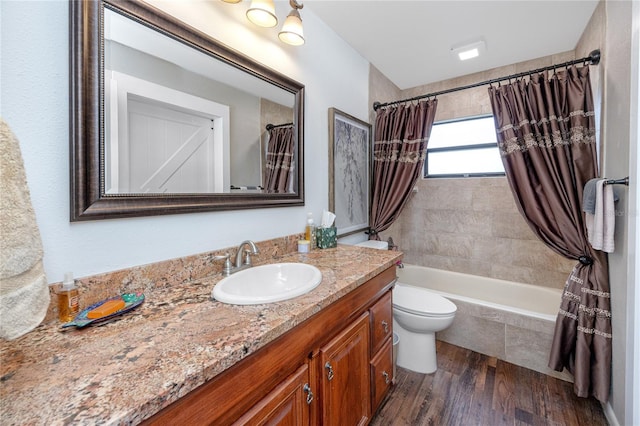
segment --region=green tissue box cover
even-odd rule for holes
[[[337,230],[335,226],[334,227],[324,228],[317,228],[316,233],[317,247],[323,249],[328,248],[332,248],[337,246]]]

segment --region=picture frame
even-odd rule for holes
[[[366,230],[369,226],[371,195],[371,166],[372,162],[371,125],[335,108],[329,108],[329,210],[336,214],[336,223],[338,238]]]

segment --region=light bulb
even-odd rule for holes
[[[275,12],[275,7],[272,0],[252,0],[251,4],[246,13],[247,18],[256,25],[269,28],[277,25],[277,18]]]
[[[297,9],[293,9],[289,14],[286,19],[279,34],[280,40],[288,44],[296,46],[302,45],[305,42],[303,32],[302,21],[298,12]]]

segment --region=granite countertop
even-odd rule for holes
[[[400,252],[339,245],[335,249],[315,250],[307,254],[288,254],[272,262],[300,262],[315,265],[323,274],[322,283],[308,294],[286,301],[269,304],[242,306],[224,304],[211,299],[211,290],[221,276],[215,275],[203,280],[182,285],[156,289],[146,294],[145,304],[117,320],[104,325],[63,331],[57,323],[44,324],[19,339],[0,342],[0,418],[2,424],[137,424],[204,383],[234,364],[259,349],[395,263],[401,256]]]

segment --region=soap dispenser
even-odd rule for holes
[[[316,248],[316,231],[312,213],[310,211],[307,215],[307,221],[305,229],[305,240],[308,240],[310,243],[310,249]]]
[[[58,308],[59,320],[65,323],[73,320],[79,311],[79,292],[74,280],[72,272],[66,272],[64,278],[61,289],[57,292],[58,302]]]

